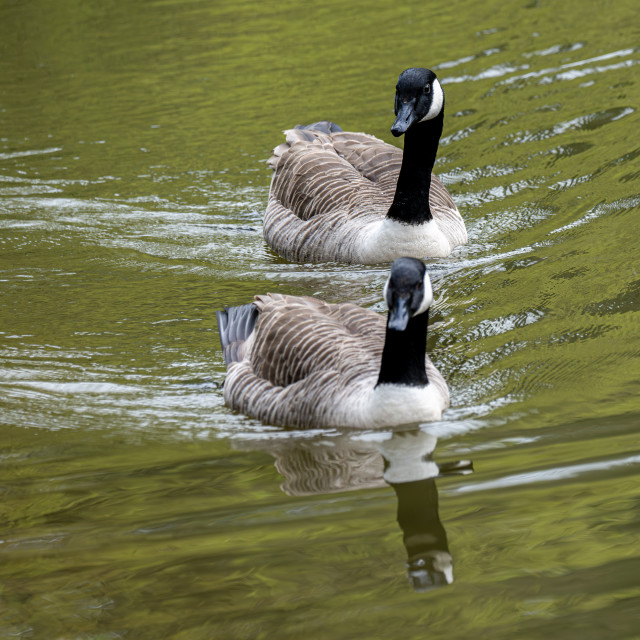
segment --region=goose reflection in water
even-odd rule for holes
[[[437,464],[433,459],[437,438],[426,429],[413,429],[364,435],[348,435],[274,439],[238,443],[240,447],[265,450],[275,458],[275,466],[285,479],[280,488],[287,494],[293,496],[319,495],[381,487],[387,484],[393,488],[398,501],[397,517],[407,554],[407,572],[414,591],[424,592],[453,582],[453,561],[449,550],[446,532],[439,518],[436,478],[446,475],[460,475],[472,473],[473,469],[471,461],[466,460]]]

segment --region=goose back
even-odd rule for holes
[[[368,257],[365,250],[372,231],[384,221],[393,199],[403,156],[403,151],[368,134],[314,129],[293,129],[286,132],[286,142],[276,147],[269,163],[274,170],[264,222],[264,235],[269,245],[280,255],[291,261],[304,262],[334,261],[359,262],[380,262],[375,256]],[[432,173],[429,200],[435,222],[453,246],[466,243],[466,230],[452,198],[438,178]]]

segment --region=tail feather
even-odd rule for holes
[[[274,148],[273,154],[266,163],[275,171],[278,162],[281,156],[297,141],[304,141],[312,143],[318,139],[318,133],[326,136],[330,136],[335,133],[344,131],[339,125],[327,120],[328,121],[321,121],[308,125],[297,125],[292,129],[285,131],[286,141]]]
[[[326,120],[313,123],[309,125],[297,125],[293,128],[300,130],[300,129],[307,130],[311,130],[318,131],[327,135],[331,135],[332,133],[341,132],[343,131],[340,126],[330,121]]]
[[[252,303],[236,307],[227,307],[222,311],[216,311],[219,332],[225,363],[228,367],[230,363],[242,360],[244,357],[244,346],[246,341],[253,331],[259,312],[255,304]]]

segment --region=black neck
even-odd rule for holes
[[[404,535],[404,541],[410,561],[421,554],[433,551],[448,551],[448,543],[446,533],[439,517],[438,506],[438,494],[434,478],[419,481],[396,484],[391,484],[398,498],[398,505],[397,518]]]
[[[388,218],[407,224],[421,224],[433,219],[429,203],[431,176],[443,127],[444,107],[436,117],[425,122],[414,124],[405,134],[405,139],[402,163],[393,202],[387,214]]]
[[[428,380],[425,368],[425,359],[428,321],[428,310],[410,319],[405,330],[401,331],[392,330],[387,326],[379,377],[377,384],[401,384],[413,386],[424,386],[428,384]]]

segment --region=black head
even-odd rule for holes
[[[431,120],[441,113],[444,107],[444,92],[434,72],[425,68],[411,68],[404,71],[400,76],[396,87],[395,106],[394,110],[396,119],[391,129],[392,134],[397,137],[403,134],[415,123]]]
[[[425,312],[433,302],[433,294],[429,276],[423,262],[414,258],[400,258],[393,261],[390,274],[384,289],[384,298],[389,310],[388,327],[393,330],[402,331],[406,328],[410,318]]]

